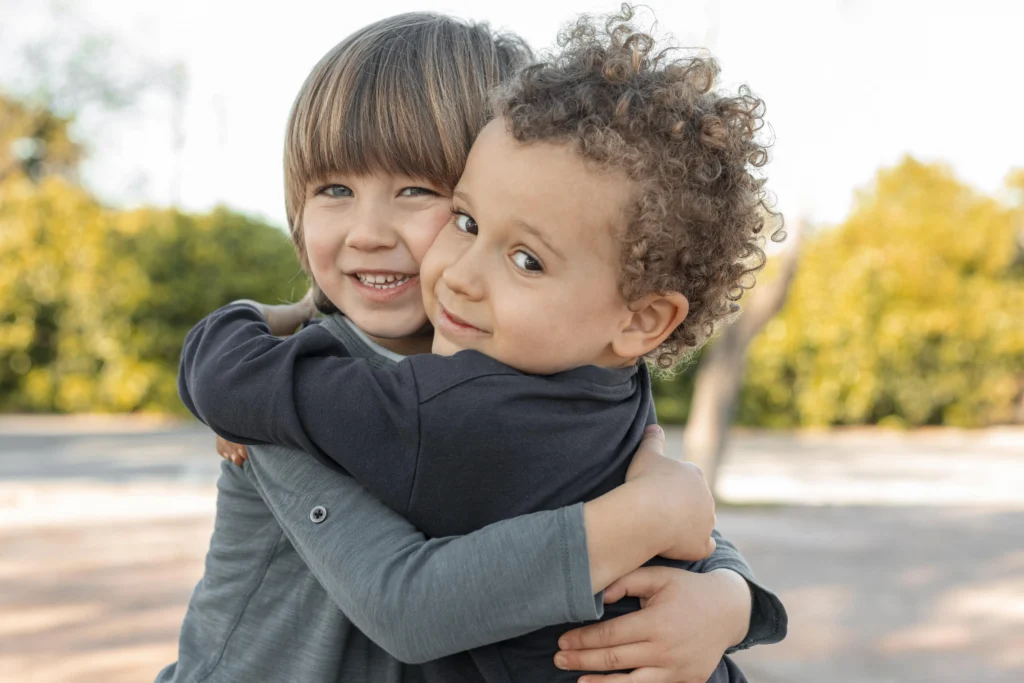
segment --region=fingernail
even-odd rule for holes
[[[655,435],[663,432],[662,428],[658,424],[653,424],[648,426],[645,430],[645,434]]]
[[[570,649],[570,644],[567,638],[560,638],[558,642],[559,649],[566,650]]]
[[[562,669],[567,669],[568,664],[567,659],[564,655],[558,653],[555,657],[555,664],[557,668]]]

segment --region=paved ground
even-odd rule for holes
[[[934,432],[903,435],[870,431],[792,435],[740,434],[722,480],[722,494],[734,503],[720,506],[719,527],[740,546],[765,583],[777,589],[790,610],[791,630],[787,642],[738,656],[752,683],[974,683],[1017,683],[1024,679],[1024,431],[1005,430],[976,433]],[[206,432],[152,422],[0,419],[0,680],[39,683],[112,683],[151,680],[160,667],[174,658],[176,633],[192,586],[200,575],[212,519],[214,481],[218,464]]]

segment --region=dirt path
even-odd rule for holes
[[[1024,679],[1024,503],[1023,487],[1015,487],[1024,470],[1015,434],[936,435],[916,439],[861,433],[794,437],[751,434],[740,436],[722,486],[740,500],[789,501],[780,504],[721,506],[719,528],[742,548],[763,582],[779,591],[791,614],[791,631],[786,643],[737,656],[753,683],[974,683],[1016,683]],[[0,681],[43,683],[107,683],[151,681],[159,668],[175,658],[177,632],[191,589],[199,577],[211,527],[216,463],[204,431],[156,426],[137,430],[110,425],[99,429],[11,426],[0,423]],[[826,504],[830,496],[843,505],[793,505],[811,492]]]

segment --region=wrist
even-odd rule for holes
[[[680,519],[672,513],[676,508],[665,495],[665,490],[657,477],[640,477],[625,483],[620,489],[628,499],[623,502],[623,506],[630,511],[630,518],[639,542],[644,543],[646,551],[650,553],[649,559],[666,553],[673,545],[678,535]]]
[[[718,568],[705,575],[717,586],[718,603],[722,608],[722,612],[725,617],[723,624],[723,632],[726,637],[727,647],[733,647],[745,640],[749,631],[752,608],[752,598],[749,584],[745,578],[735,571],[727,568]]]
[[[651,483],[639,479],[634,479],[583,505],[583,515],[591,572],[591,581],[595,593],[664,551],[667,545],[666,517],[664,507],[654,503]]]
[[[666,486],[667,479],[652,476],[636,478],[621,488],[634,487],[629,492],[631,499],[630,504],[635,511],[637,533],[645,536],[653,556],[670,556],[680,537],[680,530],[686,526],[685,516],[680,514],[680,502],[678,491]]]

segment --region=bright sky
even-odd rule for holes
[[[878,168],[895,163],[904,153],[949,163],[963,179],[989,192],[998,189],[1010,168],[1024,166],[1024,137],[1021,133],[1024,92],[1022,87],[1024,3],[995,0],[950,1],[838,0],[648,0],[662,31],[689,45],[709,45],[722,64],[726,85],[746,83],[765,99],[776,142],[768,180],[787,215],[802,213],[817,221],[838,222],[847,214],[856,189],[868,183]],[[354,29],[390,14],[425,8],[480,20],[521,34],[536,48],[550,47],[559,27],[578,13],[614,11],[618,3],[608,0],[518,0],[501,4],[467,0],[443,0],[436,5],[390,0],[368,2],[308,0],[262,3],[210,0],[139,2],[133,0],[80,0],[66,8],[93,29],[111,34],[137,54],[163,64],[182,62],[187,74],[183,123],[184,143],[176,154],[168,95],[154,91],[133,110],[104,119],[104,125],[93,128],[93,157],[84,179],[107,200],[120,204],[169,203],[176,193],[185,208],[201,210],[220,202],[284,225],[281,161],[284,127],[291,101],[307,73],[321,55]],[[5,18],[0,40],[26,41],[47,27],[47,5],[29,0],[0,0]]]

